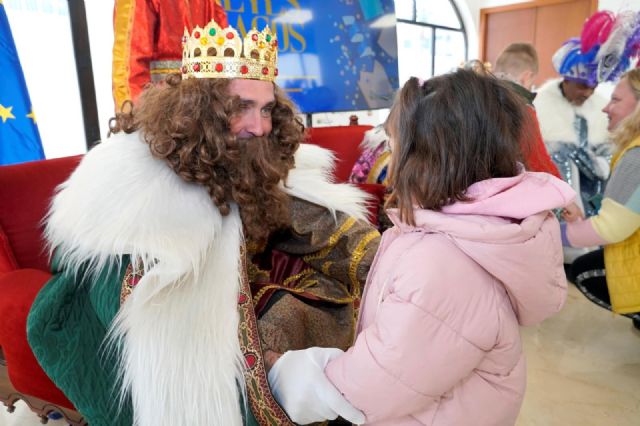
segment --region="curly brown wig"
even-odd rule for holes
[[[183,81],[179,74],[168,76],[163,84],[150,86],[143,93],[130,112],[117,114],[110,123],[111,133],[122,131],[129,133],[140,130],[154,157],[165,160],[175,173],[188,182],[194,182],[204,186],[223,216],[230,212],[230,203],[235,202],[239,207],[246,238],[258,243],[264,243],[271,233],[289,224],[288,197],[279,184],[286,181],[289,169],[294,168],[294,154],[304,137],[304,127],[296,115],[292,104],[274,84],[276,104],[272,112],[272,131],[268,136],[245,139],[236,138],[230,131],[229,118],[240,109],[239,97],[229,95],[229,79],[191,79]]]

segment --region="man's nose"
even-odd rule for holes
[[[251,112],[250,116],[248,117],[246,129],[249,132],[254,136],[259,136],[257,137],[263,136],[265,132],[262,122],[262,118],[259,110]]]

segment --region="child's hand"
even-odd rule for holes
[[[561,214],[562,218],[567,222],[573,222],[579,220],[584,220],[584,215],[582,211],[576,203],[571,203],[570,205],[566,206],[563,210]]]

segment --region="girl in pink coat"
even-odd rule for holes
[[[363,297],[355,344],[345,353],[335,349],[315,348],[284,353],[268,374],[275,396],[296,423],[307,423],[341,415],[354,422],[375,425],[514,425],[526,388],[526,368],[519,326],[537,324],[560,310],[567,296],[559,225],[551,210],[568,205],[576,196],[568,184],[548,174],[525,172],[519,162],[524,105],[497,79],[461,70],[423,82],[413,77],[401,89],[385,126],[391,138],[390,180],[393,188],[388,213],[395,226],[386,231],[369,274]]]

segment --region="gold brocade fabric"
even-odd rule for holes
[[[268,304],[257,321],[263,347],[280,353],[314,346],[348,348],[353,342],[357,317],[357,310],[365,281],[380,240],[379,232],[367,222],[359,221],[340,212],[335,217],[325,208],[297,198],[292,198],[291,205],[291,232],[279,235],[269,244],[275,249],[294,257],[302,258],[306,266],[299,273],[285,278],[283,282],[264,285],[256,293],[254,285],[254,305],[259,305],[266,290],[275,289]],[[249,276],[252,283],[263,281],[268,272],[254,266]]]

